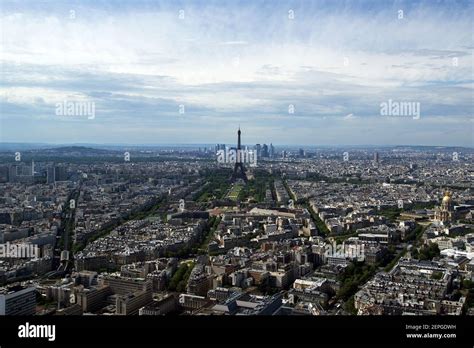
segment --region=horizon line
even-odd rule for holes
[[[73,142],[69,143],[59,143],[37,142],[4,142],[0,141],[0,146],[9,145],[26,145],[67,146],[83,146],[87,145],[98,146],[153,146],[157,147],[162,146],[200,146],[224,144],[226,145],[234,143],[215,142],[217,143],[140,143],[92,143],[88,142],[80,143]],[[422,147],[445,148],[451,148],[455,147],[462,148],[474,149],[474,145],[470,146],[462,145],[428,145],[406,144],[398,144],[394,145],[387,144],[381,145],[383,144],[280,144],[276,145],[272,143],[268,143],[276,147],[351,147]],[[267,143],[263,143],[248,144],[241,144],[247,146],[254,146],[258,144],[262,145]]]

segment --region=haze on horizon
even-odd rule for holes
[[[2,28],[0,106],[0,142],[74,144],[199,144],[228,143],[234,140],[237,127],[242,126],[244,144],[266,143],[296,145],[393,145],[474,146],[473,97],[473,24],[474,2],[470,1],[311,1],[284,2],[280,1],[83,1],[50,1],[2,1],[0,7]],[[390,101],[420,104],[420,117],[381,116],[381,104]],[[57,115],[57,104],[65,101],[94,103],[95,117]]]

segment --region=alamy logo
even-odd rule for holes
[[[29,322],[25,322],[27,324],[18,326],[18,338],[48,338],[48,341],[55,341],[55,325],[41,325],[29,324]]]
[[[11,244],[8,242],[0,245],[0,258],[33,258],[35,259],[40,257],[40,251],[38,246],[34,244]]]
[[[405,101],[401,102],[393,101],[389,98],[388,102],[382,102],[380,105],[380,116],[392,116],[413,117],[413,119],[420,119],[420,102],[411,102]]]
[[[89,102],[85,101],[83,102],[73,101],[69,101],[65,100],[61,103],[56,103],[56,116],[87,116],[88,119],[95,119],[95,102]]]
[[[364,260],[365,256],[364,245],[360,244],[353,245],[351,244],[347,245],[343,243],[341,244],[337,244],[335,242],[331,243],[325,243],[325,256],[328,257],[353,258],[357,258],[359,260]]]
[[[240,150],[226,147],[226,150],[218,150],[216,156],[217,154],[217,163],[240,163],[249,164],[250,167],[257,167],[257,155],[256,151],[250,150],[244,149],[246,150]]]

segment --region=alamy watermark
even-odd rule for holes
[[[251,167],[257,167],[257,152],[253,150],[244,149],[246,150],[239,149],[229,148],[227,146],[225,150],[218,150],[216,156],[217,154],[217,163],[240,163],[247,164]]]
[[[56,103],[56,108],[55,112],[57,116],[79,116],[79,117],[83,116],[89,119],[95,119],[95,102],[81,101],[71,101],[65,100],[60,103]]]
[[[349,161],[349,154],[347,151],[343,153],[343,161],[345,162]]]
[[[411,117],[414,119],[419,119],[421,110],[420,106],[420,102],[402,101],[394,101],[390,99],[386,102],[382,102],[380,105],[380,115],[383,116]]]
[[[51,324],[51,325],[47,324],[43,325],[33,324],[27,322],[23,325],[18,325],[18,338],[47,338],[50,342],[55,340],[56,326]]]
[[[364,244],[336,244],[336,242],[331,243],[325,243],[325,257],[333,257],[348,258],[352,259],[356,258],[360,261],[365,260],[365,255]]]
[[[24,243],[20,244],[11,244],[8,242],[0,245],[0,258],[31,258],[35,259],[40,257],[40,250],[38,246],[34,244],[28,244]]]

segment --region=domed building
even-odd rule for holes
[[[435,209],[435,214],[434,216],[435,220],[443,222],[449,222],[453,220],[454,220],[454,212],[455,214],[452,198],[452,193],[449,191],[445,191],[445,193],[440,206]]]

